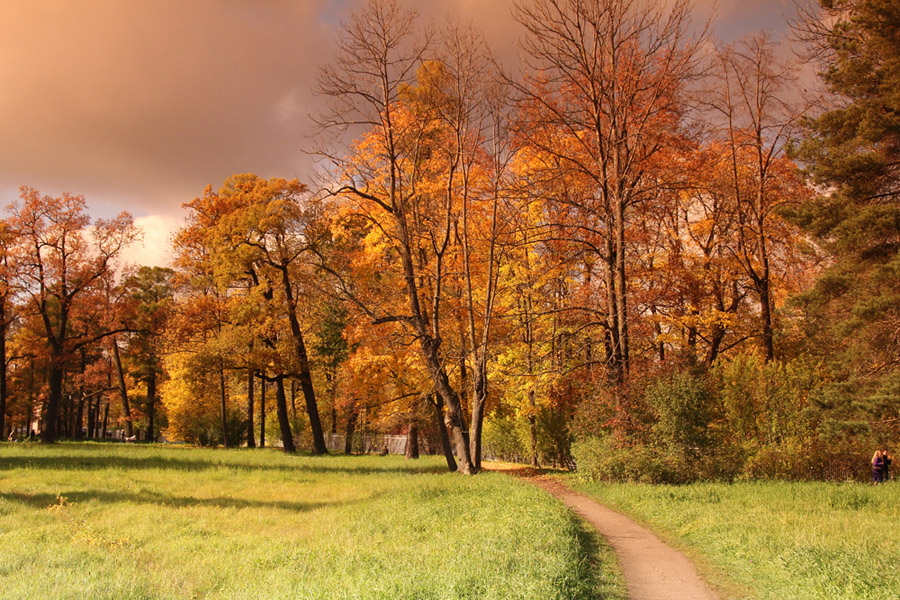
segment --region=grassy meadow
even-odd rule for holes
[[[623,585],[616,575],[614,555],[546,494],[502,474],[488,473],[469,478],[447,473],[440,458],[406,461],[403,457],[289,456],[273,450],[221,450],[105,444],[4,444],[0,448],[0,598],[184,599],[191,598],[379,599],[519,598],[523,599],[624,598]]]
[[[698,484],[682,486],[627,484],[577,483],[576,478],[566,478],[571,486],[640,520],[697,561],[704,576],[723,592],[722,597],[761,600],[895,600],[900,597],[900,482],[878,486],[855,483],[744,482],[732,484]]]

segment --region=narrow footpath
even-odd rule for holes
[[[629,600],[717,600],[717,597],[699,576],[694,565],[685,555],[666,545],[654,534],[627,517],[579,493],[573,491],[554,479],[530,474],[525,471],[511,473],[547,491],[588,522],[605,538],[617,554],[619,564],[624,576]]]

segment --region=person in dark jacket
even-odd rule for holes
[[[881,450],[876,450],[872,460],[872,475],[873,483],[876,485],[884,481],[884,462],[882,452]]]
[[[890,480],[890,467],[892,460],[887,451],[888,450],[882,450],[883,472],[883,481],[886,482]]]

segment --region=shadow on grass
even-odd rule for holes
[[[406,464],[379,464],[361,465],[348,462],[342,464],[341,455],[337,455],[336,460],[321,461],[313,460],[295,464],[258,464],[224,460],[153,456],[144,457],[110,456],[106,454],[95,456],[38,455],[34,454],[0,458],[0,472],[19,468],[49,470],[101,470],[110,469],[133,470],[169,470],[193,472],[229,469],[247,473],[256,472],[308,473],[357,475],[394,474],[405,474],[409,475],[442,473],[447,472],[446,468],[439,465],[413,466]],[[374,462],[379,457],[371,457]]]
[[[585,522],[574,514],[570,514],[570,521],[575,532],[578,543],[579,557],[579,569],[578,578],[579,584],[573,592],[572,598],[580,600],[625,600],[627,596],[623,578],[619,574],[619,570],[613,551],[601,541],[599,534],[588,526]]]
[[[0,499],[40,509],[58,505],[60,496],[65,498],[68,505],[94,501],[106,504],[126,503],[154,505],[173,508],[191,507],[214,508],[249,508],[278,509],[296,512],[306,512],[320,508],[351,505],[364,502],[374,497],[374,494],[350,500],[328,502],[324,501],[307,502],[293,501],[271,501],[255,499],[233,498],[201,498],[164,494],[152,491],[135,492],[88,490],[79,490],[57,493],[39,493],[35,494],[14,492],[0,493]]]

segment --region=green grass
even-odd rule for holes
[[[705,575],[724,592],[722,598],[750,598],[758,600],[895,600],[900,597],[900,537],[900,482],[880,486],[852,483],[747,482],[732,484],[700,484],[681,486],[581,483],[572,478],[567,480],[575,488],[642,521],[699,562]]]
[[[398,599],[501,598],[623,598],[613,555],[546,494],[501,474],[488,473],[469,478],[444,472],[440,458],[406,462],[402,457],[294,457],[270,450],[211,450],[102,444],[0,444],[0,598],[179,599],[183,598]]]

